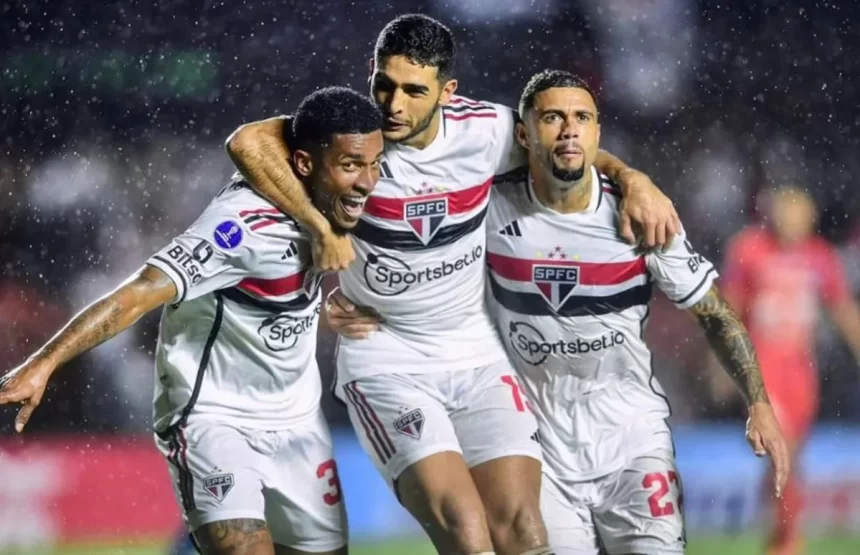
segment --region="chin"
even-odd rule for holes
[[[337,217],[334,221],[330,222],[332,225],[332,230],[338,235],[345,235],[353,230],[358,224],[358,220],[345,220]]]
[[[395,131],[384,131],[382,132],[384,140],[395,143],[401,142],[407,139],[411,136],[411,128],[405,128]]]
[[[585,170],[582,166],[575,168],[565,168],[557,166],[553,166],[553,176],[562,181],[569,182],[579,181],[585,174]]]

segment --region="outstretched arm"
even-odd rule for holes
[[[277,117],[241,125],[226,141],[226,150],[241,174],[259,193],[266,197],[282,211],[292,216],[310,232],[313,237],[314,260],[321,271],[338,271],[347,267],[354,257],[350,239],[336,235],[332,230],[330,223],[314,206],[303,184],[295,174],[289,161],[291,154],[284,138],[285,128],[290,120],[284,117]]]
[[[832,320],[843,339],[847,343],[853,354],[857,362],[860,363],[860,308],[857,303],[853,298],[849,297],[847,300],[830,308],[830,315]]]
[[[711,286],[710,290],[688,310],[696,317],[716,355],[746,401],[749,408],[749,419],[747,425],[747,438],[757,455],[770,454],[775,470],[776,492],[779,497],[788,475],[790,463],[787,447],[770,404],[752,342],[745,327],[738,316],[722,297],[716,286]]]
[[[620,187],[623,197],[621,205],[620,235],[632,245],[638,242],[633,226],[639,227],[642,246],[650,248],[660,245],[665,252],[670,248],[675,237],[681,230],[680,219],[671,200],[658,188],[646,174],[630,167],[618,158],[604,150],[599,150],[594,164],[598,171],[606,175]]]
[[[61,365],[104,342],[131,326],[145,314],[172,300],[177,292],[174,282],[162,271],[152,266],[146,266],[111,293],[87,307],[76,316],[60,331],[24,363],[0,378],[0,404],[19,403],[24,404],[16,419],[15,425],[17,432],[21,431],[40,402],[49,378]]]

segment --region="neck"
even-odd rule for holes
[[[564,214],[581,212],[587,208],[590,202],[592,193],[592,172],[590,167],[586,167],[583,177],[577,181],[567,182],[559,180],[543,167],[539,162],[531,161],[529,165],[535,193],[539,201],[552,210]]]
[[[424,149],[434,141],[438,134],[441,126],[442,116],[442,109],[437,109],[428,127],[416,135],[402,142],[401,144],[418,149]]]

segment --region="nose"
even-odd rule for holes
[[[564,123],[562,125],[560,135],[560,139],[576,139],[579,135],[579,130],[578,126],[572,123],[569,119],[565,119]]]
[[[388,107],[389,111],[391,115],[396,115],[402,112],[404,108],[405,94],[398,88],[391,93],[389,98]]]
[[[353,186],[356,189],[363,194],[367,195],[371,193],[379,179],[379,174],[378,170],[375,170],[368,166],[361,171]]]

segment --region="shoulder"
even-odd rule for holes
[[[598,181],[597,187],[593,189],[599,196],[599,200],[597,208],[598,212],[606,210],[613,213],[618,213],[620,210],[621,201],[623,197],[620,187],[612,180],[607,176],[601,173],[595,171]]]
[[[300,239],[307,234],[293,218],[283,213],[265,198],[254,192],[248,184],[242,181],[234,181],[225,187],[209,205],[193,227],[207,238],[211,238],[218,245],[224,247],[236,247],[239,243],[280,239]]]
[[[808,240],[808,248],[813,254],[826,259],[838,258],[839,254],[837,248],[823,237],[815,236]]]
[[[493,180],[492,194],[494,199],[504,199],[510,202],[514,201],[526,193],[528,180],[529,170],[527,166],[523,166],[502,174],[496,175]]]
[[[462,96],[454,95],[448,103],[442,107],[442,115],[446,124],[451,124],[458,127],[481,128],[490,129],[501,125],[511,127],[516,115],[511,108],[496,103],[475,100]]]

